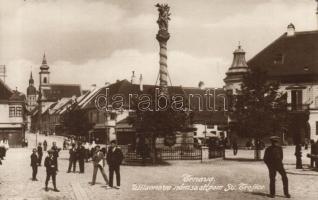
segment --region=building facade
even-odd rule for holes
[[[26,100],[25,96],[21,93],[15,90],[15,91],[11,90],[1,79],[0,81],[0,140],[7,139],[10,147],[17,147],[21,146],[24,139],[25,139],[26,119],[26,109],[25,104]]]
[[[28,98],[28,104],[30,104],[30,107],[34,106],[34,108],[30,110],[30,116],[31,120],[30,127],[31,132],[35,132],[40,130],[41,133],[48,134],[54,134],[56,131],[52,124],[58,121],[56,114],[54,118],[49,114],[55,105],[64,98],[69,98],[69,99],[78,97],[82,95],[81,86],[78,84],[69,84],[51,83],[50,76],[50,68],[47,61],[45,53],[40,67],[39,78],[39,91],[35,90],[32,73],[29,82],[29,86],[27,90]],[[35,96],[36,101],[33,100]]]

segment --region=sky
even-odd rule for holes
[[[313,0],[165,0],[31,0],[0,0],[0,65],[6,65],[7,69],[6,83],[13,89],[17,87],[19,91],[26,92],[29,77],[32,70],[36,86],[38,85],[38,75],[43,55],[45,52],[51,74],[50,79],[51,83],[80,84],[83,89],[88,89],[92,84],[103,85],[108,82],[124,79],[130,80],[132,70],[138,77],[142,74],[144,84],[155,84],[159,69],[159,45],[155,38],[158,28],[156,21],[158,17],[158,12],[154,5],[158,3],[169,3],[171,14],[169,25],[170,38],[167,45],[168,51],[168,69],[173,85],[190,86],[194,87],[198,86],[199,81],[203,81],[207,87],[222,87],[224,83],[225,73],[230,66],[233,58],[233,51],[237,48],[239,41],[246,53],[246,59],[248,60],[285,32],[288,24],[292,22],[298,31],[315,30],[317,26],[317,18],[315,14],[317,3]]]

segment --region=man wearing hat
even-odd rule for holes
[[[38,161],[37,150],[38,149],[34,148],[30,157],[31,158],[31,162],[30,166],[32,167],[32,181],[38,181],[38,179],[36,178],[38,170]]]
[[[123,154],[121,150],[117,145],[117,141],[113,140],[111,141],[111,145],[108,151],[107,156],[107,162],[109,166],[109,186],[112,187],[113,187],[113,177],[115,171],[116,177],[116,181],[117,185],[116,189],[120,189],[120,166],[123,160]]]
[[[40,143],[39,143],[37,148],[38,158],[38,165],[41,166],[43,154],[42,144]]]
[[[105,156],[101,150],[99,145],[98,145],[95,147],[95,151],[93,157],[92,156],[93,162],[93,167],[94,167],[92,180],[91,185],[94,185],[96,181],[96,177],[98,169],[100,170],[104,179],[106,183],[106,187],[107,189],[111,187],[107,186],[109,185],[109,182],[104,169],[105,165]]]
[[[282,162],[283,160],[283,151],[281,146],[279,146],[279,139],[281,139],[277,136],[272,136],[270,138],[272,145],[266,148],[264,156],[264,161],[268,167],[270,180],[270,197],[273,198],[275,197],[275,182],[276,172],[280,173],[282,180],[283,184],[284,194],[286,198],[290,198],[290,195],[288,189],[288,179]]]
[[[59,192],[59,191],[56,186],[56,182],[57,166],[56,161],[53,156],[54,150],[48,150],[48,155],[45,159],[44,166],[45,164],[47,176],[46,177],[45,186],[45,190],[48,191],[48,183],[50,179],[51,176],[52,178],[54,189],[55,192]]]

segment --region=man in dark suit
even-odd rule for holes
[[[48,183],[50,179],[51,176],[52,178],[54,189],[55,192],[59,192],[59,191],[56,186],[56,179],[57,169],[56,160],[55,160],[53,155],[54,151],[52,150],[48,150],[48,155],[45,159],[44,166],[45,164],[47,176],[46,177],[45,186],[45,190],[48,191]]]
[[[69,156],[70,154],[69,161],[69,165],[67,173],[70,173],[71,171],[72,165],[73,167],[73,173],[75,173],[76,167],[76,163],[77,157],[76,159],[77,154],[75,144],[72,144],[72,148],[69,151]]]
[[[116,174],[116,179],[117,187],[114,188],[119,189],[120,189],[120,166],[122,162],[123,158],[123,154],[121,150],[117,145],[117,143],[114,139],[112,142],[111,140],[111,145],[108,151],[107,156],[107,163],[109,166],[109,186],[112,187],[113,187],[113,179],[114,171]]]
[[[38,181],[37,177],[36,179],[38,168],[38,162],[37,149],[34,148],[32,153],[30,157],[31,158],[31,162],[30,166],[32,167],[32,181]]]
[[[79,163],[80,173],[84,173],[84,167],[85,163],[84,165],[85,161],[84,163],[85,159],[85,149],[82,144],[83,143],[78,143],[77,154],[77,158]]]
[[[53,144],[51,148],[51,149],[53,153],[53,158],[56,164],[56,169],[58,172],[58,162],[59,152],[61,149],[57,147],[56,142],[51,143]]]
[[[283,152],[282,147],[278,145],[279,143],[279,139],[281,139],[277,136],[272,136],[270,138],[272,145],[266,148],[264,156],[264,161],[268,167],[270,180],[270,197],[273,198],[275,197],[275,182],[276,172],[279,172],[282,178],[284,193],[284,194],[286,198],[290,198],[291,197],[288,190],[288,179],[282,162],[283,160]]]
[[[38,165],[41,166],[42,159],[43,155],[43,150],[41,144],[42,143],[39,143],[37,148],[38,156]]]

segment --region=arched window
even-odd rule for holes
[[[43,79],[43,83],[47,83],[47,77],[44,77]]]

